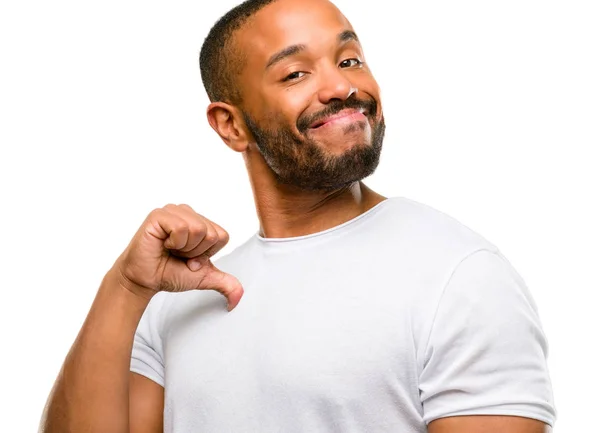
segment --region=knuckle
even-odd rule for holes
[[[216,232],[208,232],[205,236],[205,241],[210,244],[214,244],[218,241],[219,237]]]
[[[214,223],[213,226],[214,227],[219,238],[219,240],[223,241],[227,241],[229,239],[229,235],[227,231],[220,226]]]
[[[230,237],[228,232],[224,230],[222,230],[222,232],[220,234],[220,238],[223,242],[227,243],[229,241]]]
[[[202,224],[195,224],[191,226],[190,227],[190,234],[194,236],[195,237],[204,237],[205,234],[207,230],[206,226]]]
[[[189,230],[189,226],[188,225],[185,221],[181,220],[182,221],[177,221],[174,225],[173,230],[179,233],[186,232]]]
[[[151,218],[153,217],[157,217],[162,214],[163,214],[164,211],[163,208],[155,208],[150,212],[148,216]]]

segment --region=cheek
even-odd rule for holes
[[[296,122],[296,118],[292,117],[287,113],[280,108],[276,107],[270,107],[263,111],[260,118],[261,120],[261,125],[265,128],[271,131],[280,131],[287,130],[295,128]]]
[[[363,77],[358,86],[360,92],[367,95],[372,98],[377,102],[378,110],[378,117],[382,117],[382,104],[381,93],[380,88],[377,82],[370,72],[365,73]]]
[[[308,86],[296,86],[285,89],[281,97],[280,103],[282,106],[282,110],[286,115],[286,117],[295,119],[308,107],[309,107],[314,96],[315,91]]]
[[[291,88],[284,89],[274,98],[269,103],[269,108],[266,113],[265,119],[278,125],[285,124],[295,128],[298,119],[305,109],[305,108],[309,106],[310,95],[305,92],[297,91],[300,90]]]
[[[362,89],[367,93],[372,96],[379,102],[380,96],[380,89],[378,84],[374,77],[369,70],[366,70],[364,75],[361,78]]]

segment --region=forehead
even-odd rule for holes
[[[302,44],[309,49],[338,42],[336,37],[344,30],[352,30],[350,23],[334,5],[327,0],[278,0],[264,7],[244,26],[237,32],[236,45],[243,50],[246,59],[252,63],[266,64],[272,54],[291,45]]]

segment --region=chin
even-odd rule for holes
[[[335,156],[340,156],[350,152],[356,149],[371,147],[373,141],[369,140],[349,140],[341,142],[324,144],[323,147],[324,151],[329,154]]]

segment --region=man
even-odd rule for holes
[[[385,199],[360,181],[376,170],[385,128],[379,89],[365,61],[358,37],[345,17],[327,0],[249,0],[228,13],[211,30],[200,52],[201,73],[210,101],[207,120],[227,145],[244,156],[261,226],[258,234],[213,265],[209,259],[229,241],[223,228],[184,205],[168,205],[151,213],[103,281],[89,314],[63,366],[48,401],[42,423],[44,432],[325,432],[548,433],[555,417],[546,363],[547,345],[534,303],[523,281],[494,245],[442,213],[404,198]]]

